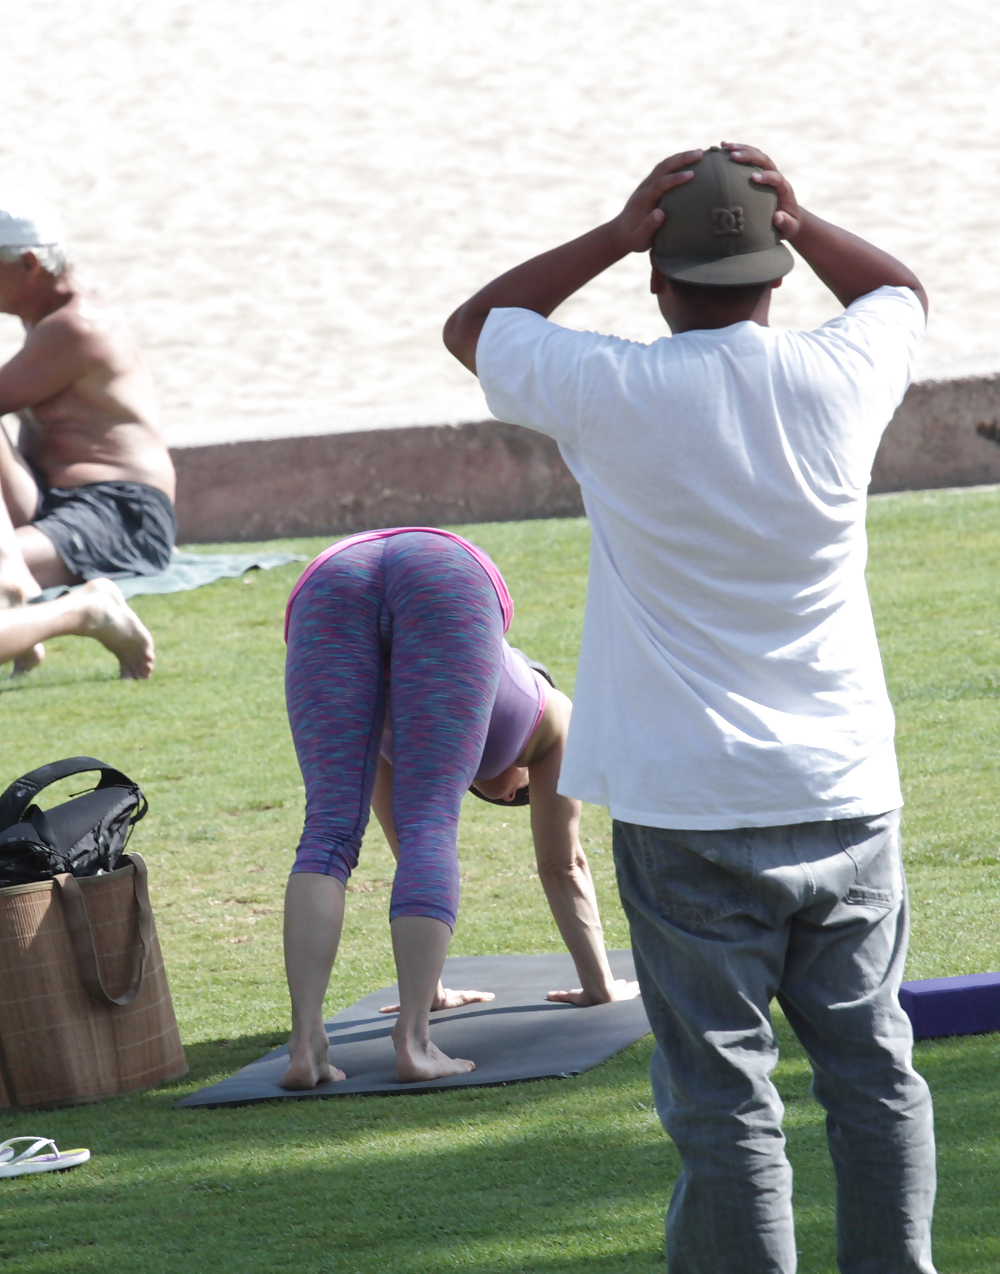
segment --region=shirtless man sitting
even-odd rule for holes
[[[18,606],[49,586],[159,572],[168,564],[177,530],[173,507],[176,475],[160,431],[154,388],[139,351],[120,313],[76,284],[65,253],[63,231],[55,212],[35,195],[0,190],[0,311],[20,318],[27,334],[21,350],[0,368],[0,416],[14,412],[21,421],[17,448],[0,427],[0,490],[14,532],[13,541],[0,534],[0,606]],[[43,653],[37,648],[20,659],[21,672],[37,663]]]

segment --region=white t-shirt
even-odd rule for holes
[[[924,311],[911,289],[882,287],[815,331],[780,332],[749,322],[662,338],[649,345],[565,329],[523,309],[494,309],[476,347],[478,375],[495,416],[552,436],[581,487],[592,532],[589,585],[571,730],[559,788],[563,793],[608,806],[616,819],[648,826],[705,829],[776,825],[876,814],[901,805],[889,704],[866,587],[866,490],[879,439],[905,392],[924,329]]]

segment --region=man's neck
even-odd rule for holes
[[[43,319],[63,307],[75,298],[78,291],[70,273],[57,276],[47,274],[34,285],[30,290],[18,303],[14,311],[26,329],[34,326]]]
[[[780,279],[758,291],[757,287],[728,290],[724,287],[707,287],[688,289],[675,285],[659,271],[654,262],[651,277],[651,290],[656,297],[662,315],[674,335],[695,330],[718,330],[743,322],[754,322],[761,326],[769,327],[769,309],[773,290],[780,285]]]
[[[670,314],[665,316],[674,335],[693,330],[717,330],[742,322],[750,321],[765,327],[769,326],[769,309],[771,294],[768,290],[755,305],[738,306],[726,303],[700,302],[696,304],[675,304]]]

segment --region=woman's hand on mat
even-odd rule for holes
[[[547,1000],[582,1007],[588,1007],[607,1002],[633,999],[640,996],[639,982],[619,979],[612,983],[610,996],[595,996],[579,988],[568,991],[552,991],[547,994]]]
[[[492,1001],[495,997],[494,993],[474,990],[456,990],[445,988],[439,981],[431,1007],[431,1011],[436,1011],[461,1007],[467,1004]],[[399,1003],[379,1009],[379,1013],[394,1013],[399,1011]]]
[[[655,234],[663,223],[665,215],[658,205],[663,196],[670,190],[691,180],[694,174],[690,166],[700,160],[704,152],[699,148],[674,155],[658,164],[629,198],[624,208],[609,225],[615,244],[622,253],[648,251]]]

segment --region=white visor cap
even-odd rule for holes
[[[37,193],[23,188],[0,186],[0,247],[25,247],[65,245],[65,229],[59,214],[49,202]]]

